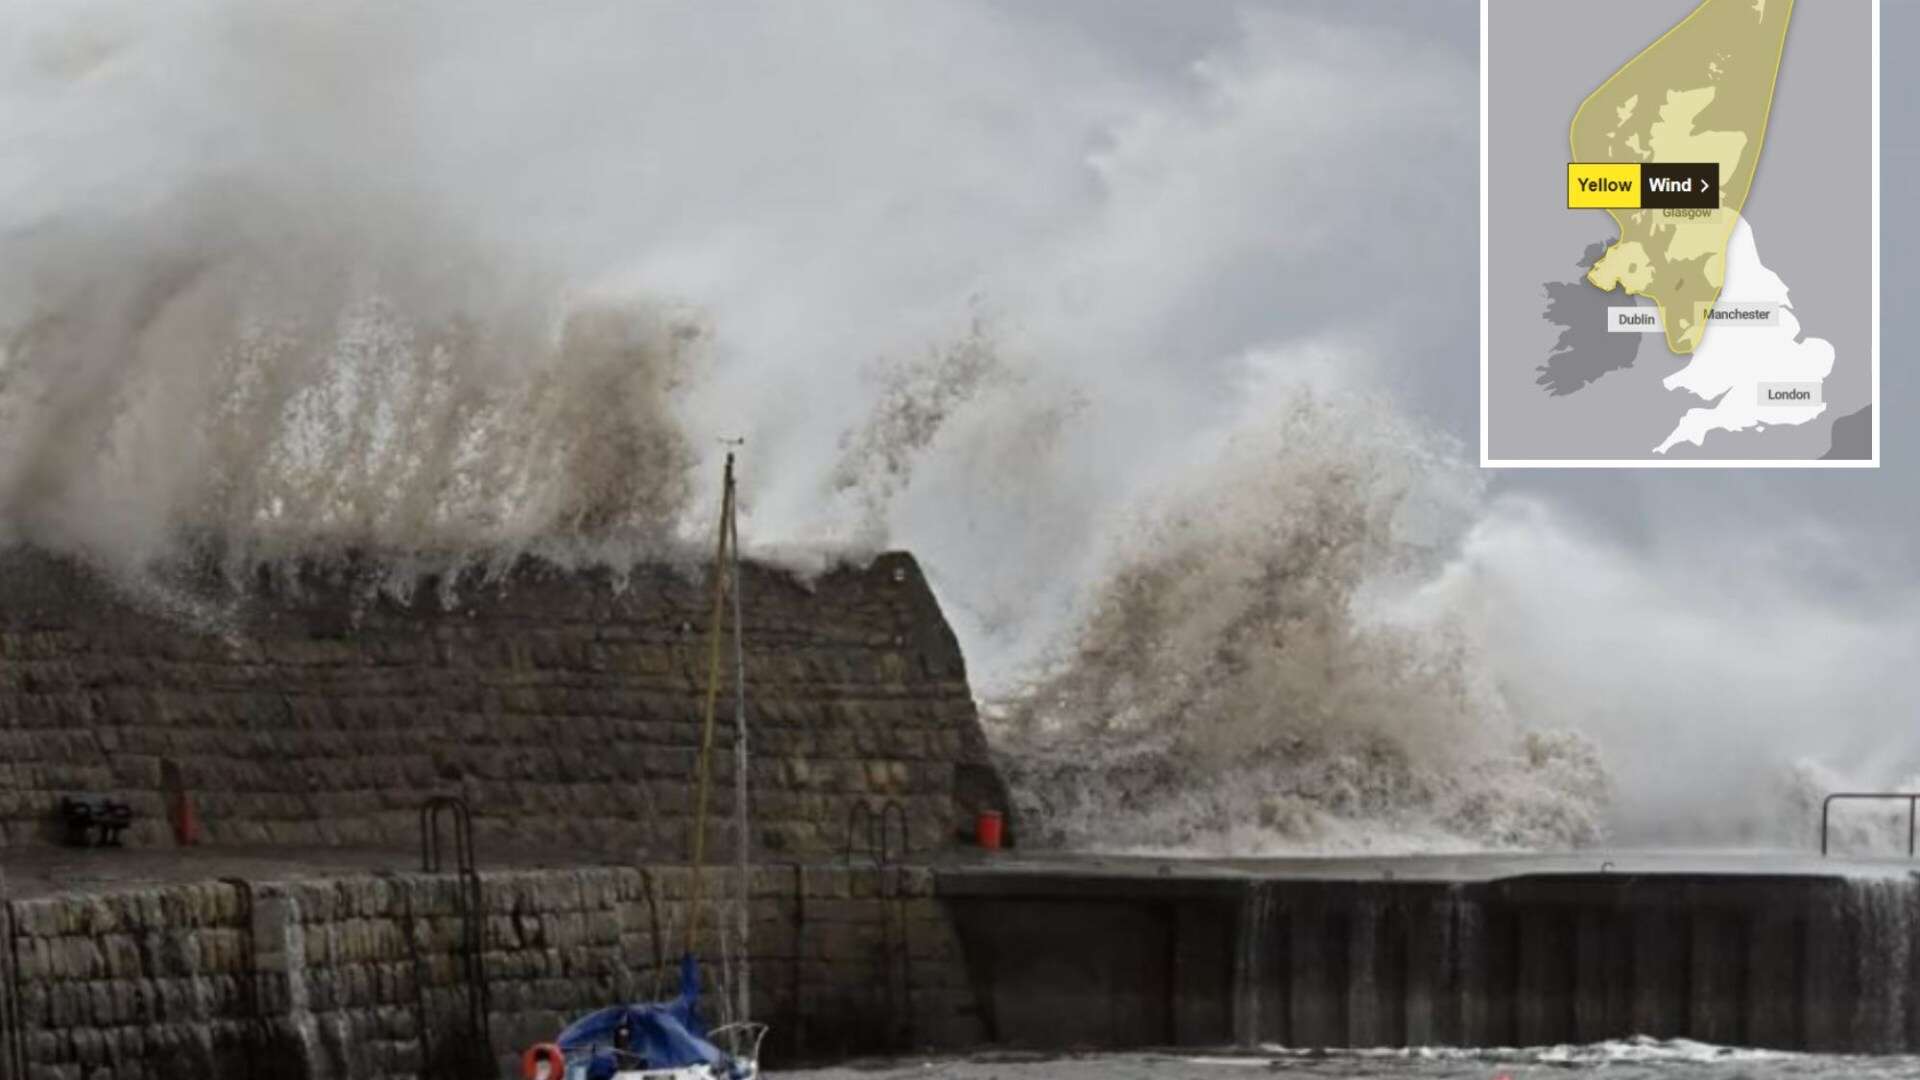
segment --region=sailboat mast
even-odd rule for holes
[[[705,840],[712,749],[722,656],[722,621],[724,617],[725,578],[727,570],[727,549],[734,496],[733,455],[730,451],[726,459],[722,504],[713,567],[713,600],[709,630],[709,664],[701,749],[697,766],[696,796],[691,835],[692,891],[685,953],[691,955],[696,951],[704,897]]]
[[[744,626],[741,609],[744,581],[740,571],[740,547],[737,526],[737,498],[728,500],[727,530],[733,559],[732,578],[734,608],[735,696],[735,808],[738,905],[736,913],[739,956],[737,991],[738,1005],[736,1016],[742,1019],[751,1017],[751,962],[750,933],[751,922],[750,841],[748,794],[748,750],[745,699],[744,659]]]

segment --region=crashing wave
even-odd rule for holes
[[[370,550],[425,562],[483,551],[504,559],[525,552],[658,552],[670,546],[687,508],[692,457],[671,402],[705,333],[696,317],[654,303],[575,299],[537,282],[494,281],[457,246],[408,253],[307,216],[260,194],[209,191],[147,218],[92,234],[55,222],[11,246],[0,299],[0,538],[77,551],[135,577],[152,563],[215,552],[237,569],[287,556]]]
[[[1395,616],[1390,598],[1431,574],[1446,557],[1445,542],[1424,534],[1422,500],[1460,487],[1449,459],[1363,401],[1302,391],[1260,435],[1236,438],[1211,474],[1154,508],[1115,559],[1060,662],[993,713],[1001,761],[1012,781],[1027,841],[1081,848],[1251,854],[1310,851],[1559,848],[1592,843],[1602,837],[1609,782],[1595,747],[1575,733],[1531,730],[1513,717],[1485,665],[1466,612]]]

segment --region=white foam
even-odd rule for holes
[[[1293,386],[1258,426],[1241,432],[1210,468],[1184,476],[1182,489],[1150,506],[1112,559],[1059,663],[995,713],[994,727],[1029,836],[1094,850],[1194,854],[1377,853],[1571,847],[1599,840],[1608,784],[1596,752],[1575,734],[1528,730],[1490,677],[1467,609],[1396,604],[1436,573],[1433,518],[1473,512],[1476,486],[1381,402]]]
[[[1505,1064],[1537,1064],[1571,1066],[1595,1066],[1611,1064],[1689,1064],[1788,1061],[1805,1056],[1791,1052],[1726,1046],[1685,1039],[1655,1039],[1644,1035],[1587,1044],[1562,1044],[1534,1047],[1470,1047],[1430,1046],[1395,1048],[1323,1049],[1301,1050],[1270,1043],[1261,1050],[1281,1058],[1312,1057],[1454,1061],[1482,1061]]]

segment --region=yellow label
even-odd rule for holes
[[[1571,163],[1568,167],[1568,207],[1573,209],[1588,208],[1640,208],[1643,182],[1641,166],[1637,163],[1621,164],[1591,164]]]

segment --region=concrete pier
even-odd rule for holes
[[[1920,1005],[1911,987],[1920,887],[1904,863],[1848,863],[1774,854],[1628,854],[1567,856],[1156,863],[1149,860],[1038,861],[945,868],[936,875],[936,892],[953,914],[990,1039],[1010,1044],[1050,1048],[1277,1044],[1304,1047],[1541,1045],[1643,1035],[1786,1049],[1873,1052],[1920,1048]]]

